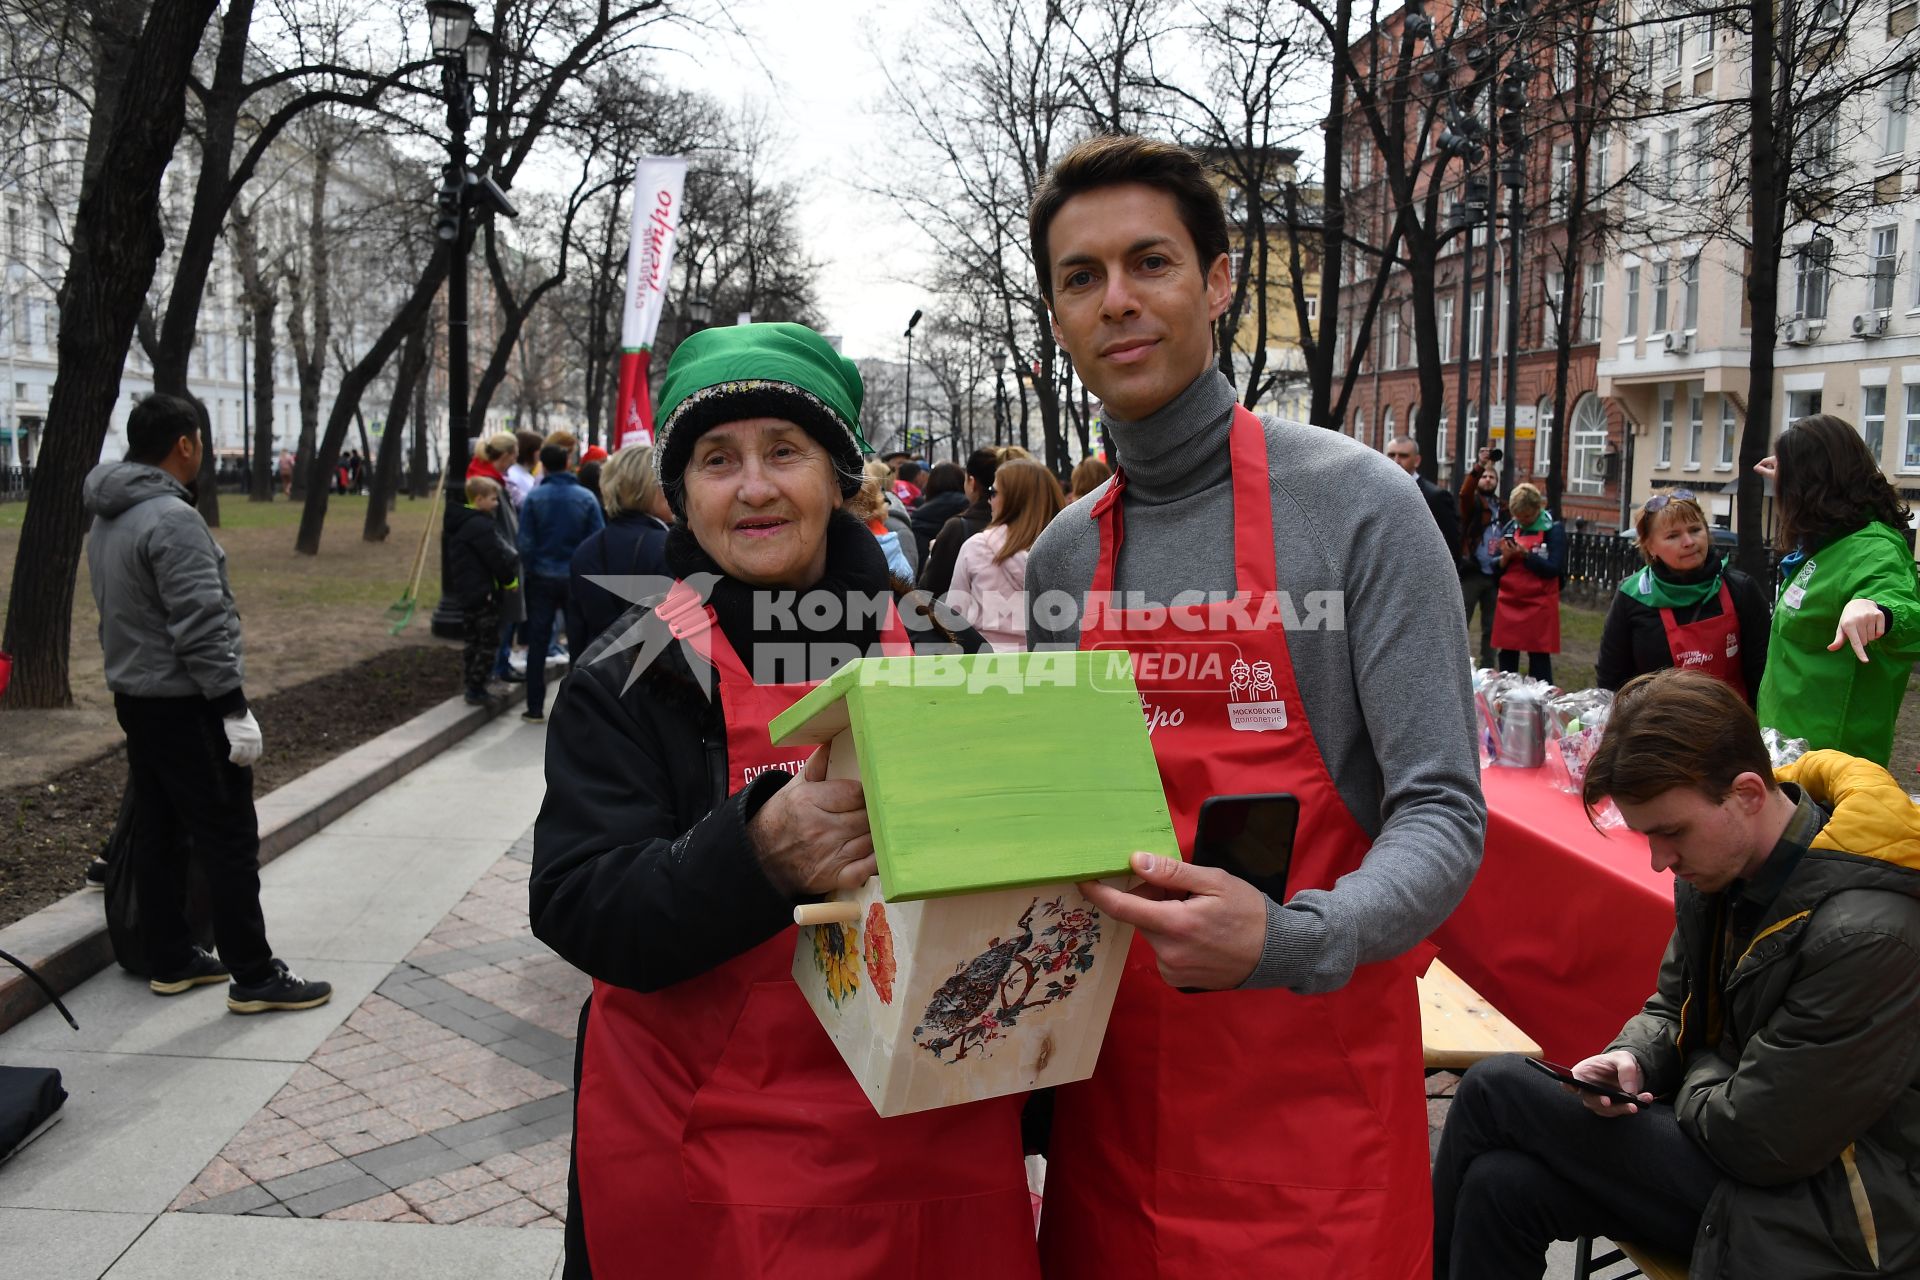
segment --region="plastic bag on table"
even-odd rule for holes
[[[1807,753],[1810,748],[1809,741],[1799,738],[1786,738],[1772,727],[1762,727],[1762,737],[1774,768],[1778,769],[1792,763]]]
[[[1584,728],[1604,726],[1615,696],[1613,691],[1602,689],[1583,689],[1563,693],[1549,701],[1550,736],[1558,736]]]

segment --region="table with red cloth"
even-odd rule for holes
[[[1543,1047],[1548,1057],[1567,1064],[1602,1051],[1654,990],[1660,960],[1674,924],[1672,876],[1652,871],[1646,838],[1621,826],[1602,833],[1593,829],[1578,798],[1553,788],[1544,769],[1488,768],[1481,773],[1488,813],[1484,861],[1465,899],[1431,939],[1441,948],[1441,960]]]

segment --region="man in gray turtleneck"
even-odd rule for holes
[[[1049,1276],[1291,1273],[1287,1259],[1351,1276],[1410,1278],[1425,1268],[1426,1146],[1412,990],[1412,950],[1444,920],[1466,891],[1480,859],[1485,814],[1476,764],[1468,643],[1447,549],[1419,493],[1391,461],[1335,431],[1246,415],[1236,429],[1235,388],[1214,366],[1213,325],[1232,295],[1224,212],[1198,161],[1176,146],[1126,137],[1094,139],[1065,156],[1035,196],[1031,238],[1056,337],[1103,404],[1121,475],[1057,516],[1032,549],[1026,573],[1032,648],[1078,646],[1106,540],[1116,605],[1141,610],[1245,592],[1248,542],[1236,549],[1234,433],[1267,475],[1239,475],[1241,500],[1269,491],[1274,594],[1293,603],[1283,637],[1223,637],[1279,672],[1281,703],[1273,721],[1235,719],[1229,732],[1229,693],[1164,692],[1218,729],[1170,736],[1158,715],[1153,740],[1178,827],[1206,793],[1296,792],[1302,803],[1288,898],[1278,902],[1225,871],[1136,855],[1134,893],[1087,885],[1101,910],[1135,925],[1153,949],[1159,977],[1129,969],[1094,1081],[1061,1089],[1042,1245]],[[1179,1057],[1142,1067],[1157,1042]],[[1171,988],[1238,989],[1227,995],[1180,995]],[[1313,1187],[1342,1189],[1334,1201],[1316,1202]]]

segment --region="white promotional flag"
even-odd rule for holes
[[[651,352],[667,290],[679,224],[687,160],[682,156],[643,157],[637,165],[630,229],[630,240],[614,435],[618,447],[652,443],[652,417],[648,373]]]

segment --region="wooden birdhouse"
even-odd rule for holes
[[[1112,653],[1067,653],[861,659],[847,665],[770,724],[775,744],[828,743],[830,776],[862,780],[879,870],[860,890],[801,908],[793,977],[880,1115],[896,1115],[1083,1079],[1093,1071],[1133,930],[1097,911],[1075,886],[1079,881],[1126,876],[1134,850],[1180,856],[1131,670]]]

